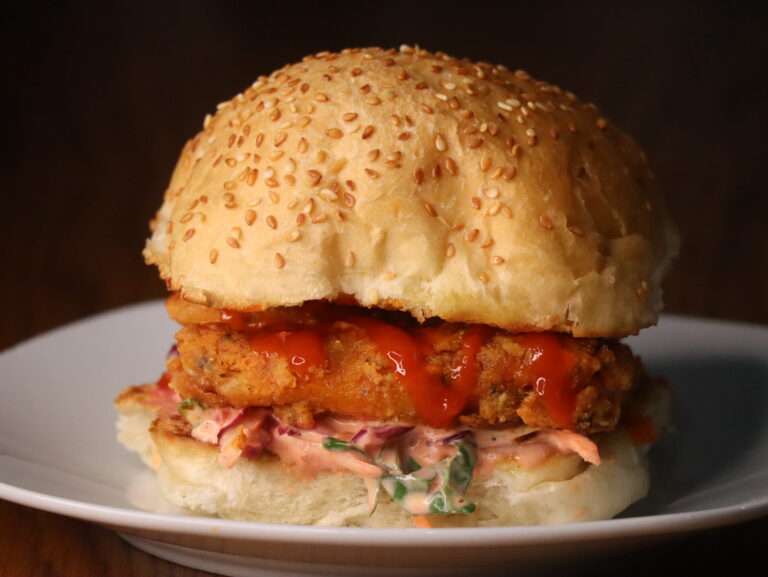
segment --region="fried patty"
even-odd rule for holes
[[[323,361],[298,371],[287,356],[260,354],[253,349],[253,334],[222,322],[188,324],[179,331],[177,337],[179,355],[168,362],[172,388],[184,398],[194,398],[206,406],[273,407],[282,418],[304,427],[312,426],[315,414],[330,414],[368,420],[398,420],[416,422],[421,420],[401,378],[393,368],[392,359],[359,327],[343,322],[331,323],[320,333]],[[476,352],[477,374],[473,392],[457,419],[463,424],[474,427],[523,424],[533,427],[549,427],[555,425],[529,368],[536,351],[527,345],[523,336],[495,330]],[[614,340],[579,339],[561,335],[557,338],[572,357],[571,380],[575,401],[571,428],[585,434],[612,430],[618,423],[622,405],[629,395],[645,378],[639,361],[626,346]],[[430,332],[430,349],[425,356],[428,371],[439,376],[446,387],[450,386],[452,373],[467,352],[462,346],[468,326],[444,324]]]

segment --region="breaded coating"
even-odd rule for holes
[[[389,358],[367,332],[354,324],[339,321],[323,325],[306,347],[315,343],[314,358],[300,359],[301,364],[291,363],[291,355],[266,353],[259,338],[272,338],[263,327],[254,333],[219,322],[187,325],[177,333],[178,355],[168,361],[172,388],[184,398],[195,398],[205,406],[274,407],[287,419],[301,426],[311,426],[314,414],[331,414],[359,419],[380,420],[421,421],[412,399]],[[528,346],[524,336],[493,330],[474,355],[477,372],[474,390],[457,419],[465,425],[474,427],[523,424],[533,427],[549,427],[555,424],[529,370],[536,349]],[[645,378],[639,361],[626,346],[614,340],[582,339],[562,335],[557,337],[572,358],[571,379],[575,401],[571,428],[586,434],[612,430],[618,422],[622,405],[632,390]],[[429,331],[425,356],[428,371],[439,376],[447,388],[452,384],[451,378],[467,351],[462,346],[468,326],[443,323],[435,327],[409,327],[412,334]]]

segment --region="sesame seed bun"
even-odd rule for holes
[[[623,336],[655,323],[661,306],[660,278],[677,249],[676,236],[641,150],[592,105],[579,102],[573,95],[521,72],[404,47],[398,51],[375,48],[316,54],[262,78],[206,118],[203,130],[185,145],[144,253],[148,263],[156,264],[170,288],[189,300],[210,306],[244,310],[296,305],[309,300],[350,298],[362,305],[406,310],[416,317],[489,324],[512,331],[553,330],[580,336]]]

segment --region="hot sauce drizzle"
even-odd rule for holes
[[[430,352],[434,352],[429,334],[425,333],[422,339],[393,325],[372,318],[354,317],[349,322],[363,329],[381,352],[392,364],[393,371],[397,374],[417,412],[427,425],[436,428],[444,428],[449,426],[453,420],[464,408],[474,392],[479,372],[476,359],[477,352],[491,335],[492,329],[485,327],[472,327],[465,332],[462,339],[462,357],[460,363],[451,370],[451,383],[444,382],[437,369],[428,363],[427,357]]]
[[[520,344],[530,351],[531,359],[523,369],[524,373],[533,383],[536,394],[540,396],[545,409],[555,427],[567,427],[573,425],[573,417],[576,406],[576,393],[573,380],[574,358],[573,353],[564,347],[556,335],[549,333],[528,333],[519,337]]]
[[[434,344],[440,329],[418,329],[411,331],[375,318],[351,315],[345,321],[362,328],[379,350],[390,361],[393,372],[398,376],[416,411],[427,425],[437,428],[447,428],[471,399],[477,386],[481,369],[476,354],[493,335],[494,329],[484,325],[472,325],[463,332],[458,362],[450,370],[448,378],[444,379],[437,368],[429,364],[428,357],[435,352]],[[518,335],[519,343],[528,350],[529,358],[521,370],[533,386],[554,426],[568,427],[573,425],[573,417],[576,406],[576,393],[573,380],[574,354],[564,347],[557,335],[550,333],[527,333]],[[235,331],[250,333],[249,344],[253,352],[270,358],[281,357],[289,363],[291,371],[298,376],[306,377],[310,368],[324,365],[327,361],[324,345],[326,322],[298,330],[265,331],[250,323],[249,314],[236,311],[220,310],[221,320]]]

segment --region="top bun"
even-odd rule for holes
[[[661,306],[660,278],[676,250],[677,238],[642,151],[592,105],[579,102],[574,95],[517,71],[403,46],[399,51],[374,48],[319,53],[259,79],[243,93],[219,105],[216,115],[206,117],[203,130],[185,145],[144,253],[148,263],[156,264],[170,288],[192,302],[247,311],[325,299],[410,311],[418,319],[437,316],[449,321],[485,323],[512,331],[553,330],[580,336],[623,336],[655,323]]]

